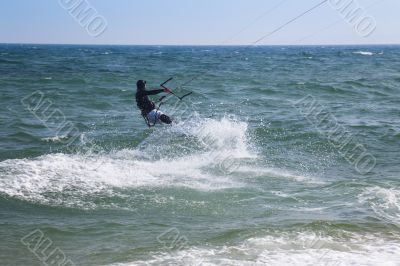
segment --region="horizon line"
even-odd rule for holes
[[[399,46],[400,43],[388,43],[354,44],[339,43],[337,44],[262,44],[258,45],[244,44],[104,44],[82,43],[45,43],[23,42],[19,43],[9,42],[0,42],[0,45],[62,45],[81,46],[79,45],[86,46],[203,46],[226,47],[237,47],[242,46],[255,47],[278,46]]]

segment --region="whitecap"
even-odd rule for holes
[[[58,136],[49,137],[41,138],[41,140],[48,142],[57,142],[65,139],[68,138],[68,135],[59,135],[61,136],[56,135]]]
[[[360,203],[364,204],[368,204],[379,218],[384,220],[390,223],[395,225],[400,226],[400,190],[393,188],[384,188],[376,186],[365,189],[362,194],[360,194],[358,198]]]
[[[360,55],[371,56],[375,54],[373,52],[363,51],[356,51],[358,52],[353,52],[353,54],[358,54]]]

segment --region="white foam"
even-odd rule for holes
[[[358,54],[360,55],[371,56],[375,54],[373,52],[363,51],[356,51],[358,52],[353,52],[353,54]]]
[[[208,167],[211,162],[205,157],[189,156],[173,161],[166,160],[150,161],[141,159],[129,158],[116,154],[107,154],[88,157],[80,155],[52,154],[39,157],[33,160],[29,159],[11,160],[0,162],[1,175],[0,184],[0,192],[15,197],[31,201],[54,204],[64,204],[46,196],[53,193],[68,193],[74,190],[77,197],[70,200],[78,200],[86,195],[92,195],[98,193],[112,193],[114,188],[168,187],[186,187],[198,190],[215,190],[240,186],[240,183],[223,176],[219,176],[202,169]]]
[[[345,238],[335,238],[327,236],[319,236],[314,233],[306,233],[284,234],[280,236],[267,236],[247,239],[241,244],[229,246],[202,248],[191,247],[177,252],[166,252],[154,253],[147,261],[135,261],[130,263],[118,264],[114,265],[126,265],[275,265],[279,266],[284,265],[324,265],[328,266],[363,265],[399,265],[400,261],[400,243],[392,240],[387,240],[373,236],[361,236],[353,234]]]
[[[376,187],[367,188],[359,197],[360,203],[364,203],[369,204],[378,217],[385,220],[390,223],[400,226],[400,190],[392,188],[384,188],[376,186]]]
[[[61,135],[59,136],[48,137],[42,138],[40,139],[47,142],[57,142],[65,139],[68,138],[68,135]]]

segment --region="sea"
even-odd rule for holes
[[[195,265],[321,265],[326,266],[359,265],[400,265],[400,45],[353,46],[115,46],[0,44],[0,265]],[[170,77],[175,78],[166,84],[176,95],[162,93],[151,97],[155,102],[165,95],[159,110],[173,118],[173,124],[148,127],[135,104],[136,80],[147,80],[148,89],[157,89]],[[178,99],[191,91],[189,97]]]

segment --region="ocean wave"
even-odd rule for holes
[[[141,265],[247,265],[341,265],[383,265],[399,265],[400,261],[400,245],[397,241],[388,239],[386,240],[373,235],[346,234],[344,238],[320,235],[312,232],[301,232],[299,233],[286,233],[279,235],[270,235],[262,237],[250,238],[240,244],[217,247],[191,247],[180,251],[160,252],[152,254],[148,260],[135,261],[128,263],[124,263],[112,264],[116,266]]]
[[[0,59],[0,64],[10,64],[21,65],[25,64],[21,61],[9,59]]]
[[[209,119],[195,125],[182,124],[174,128],[157,131],[145,140],[145,144],[135,149],[127,149],[116,151],[95,153],[90,151],[80,154],[67,154],[61,153],[44,155],[36,158],[7,160],[0,162],[0,193],[10,197],[48,205],[73,207],[90,209],[109,205],[95,205],[96,198],[101,197],[111,198],[116,197],[125,198],[121,193],[129,195],[132,190],[151,187],[155,188],[180,187],[203,191],[218,190],[245,186],[240,180],[233,177],[227,172],[234,162],[243,158],[255,158],[246,144],[247,123],[234,121],[224,118],[219,121]],[[185,154],[175,150],[176,145],[169,143],[176,141],[176,131],[189,135],[198,142],[199,146],[190,148],[190,152]],[[184,136],[180,145],[187,149],[193,141]],[[235,172],[237,168],[232,168],[231,172]],[[52,141],[58,141],[52,137]]]
[[[359,197],[359,202],[364,204],[368,204],[379,218],[393,225],[400,226],[400,190],[392,188],[384,188],[376,186],[377,187],[366,188],[363,193]]]
[[[266,177],[264,176],[272,177],[283,178],[296,181],[298,182],[316,184],[324,184],[328,183],[320,179],[310,176],[303,175],[292,173],[289,171],[281,169],[264,167],[250,166],[242,166],[237,169],[238,172],[248,174],[251,178],[258,177]]]
[[[24,131],[19,131],[13,134],[8,135],[7,138],[11,140],[19,141],[24,142],[35,142],[39,140],[40,139],[36,136],[32,134],[30,134]]]

